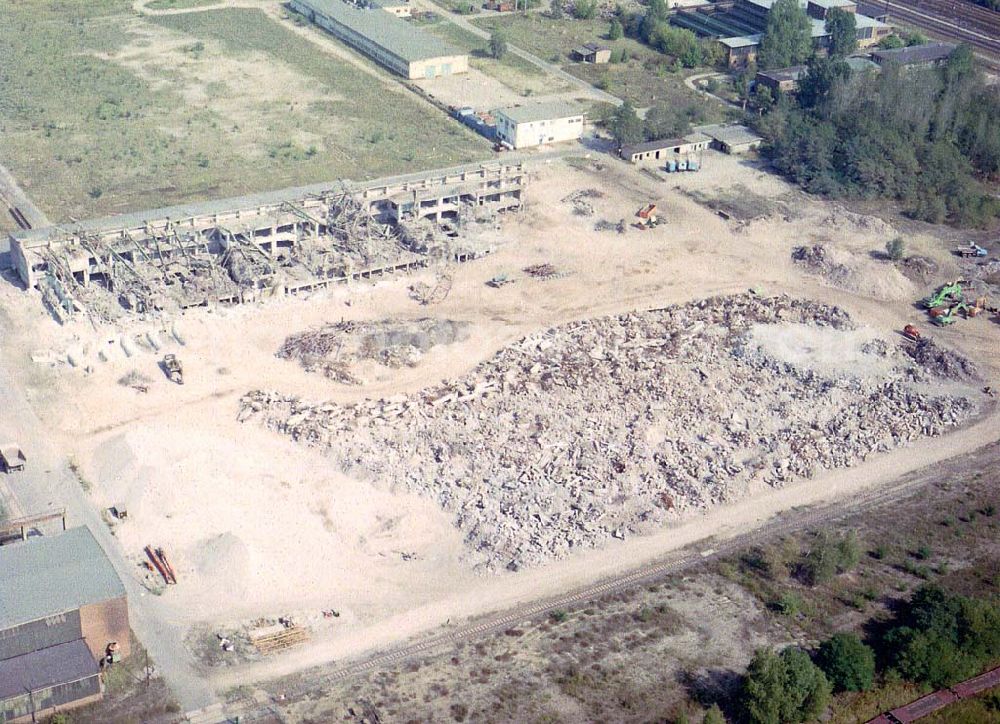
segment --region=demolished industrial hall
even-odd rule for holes
[[[489,253],[498,241],[498,213],[520,209],[527,177],[522,163],[512,161],[473,165],[360,183],[337,182],[206,203],[179,206],[15,233],[10,236],[12,261],[26,287],[39,289],[46,304],[60,321],[82,311],[97,321],[110,321],[130,311],[140,313],[187,308],[216,303],[238,303],[441,263],[466,261]]]

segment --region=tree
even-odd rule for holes
[[[929,42],[927,37],[918,31],[912,31],[907,35],[906,42],[906,46],[910,47],[914,46],[927,44]]]
[[[621,23],[618,19],[614,19],[610,22],[608,34],[608,39],[613,41],[621,39],[624,34],[624,29]]]
[[[549,17],[553,19],[562,19],[564,16],[564,8],[561,0],[552,0],[549,12]]]
[[[758,56],[758,63],[765,69],[780,68],[802,63],[812,54],[812,41],[811,24],[808,16],[797,0],[775,0],[768,16],[768,22],[761,41]]]
[[[845,572],[855,567],[860,559],[860,547],[852,530],[845,536],[836,538],[822,532],[818,535],[806,555],[800,567],[801,578],[807,585],[814,586],[827,582],[837,574]]]
[[[950,685],[975,674],[1000,655],[1000,607],[992,602],[948,594],[936,585],[925,585],[916,591],[908,604],[900,609],[896,618],[897,625],[890,628],[882,638],[880,650],[892,668],[905,678],[937,688]]]
[[[800,722],[818,717],[826,707],[830,696],[831,687],[823,672],[813,663],[804,651],[790,647],[777,654],[769,649],[758,650],[751,662],[742,688],[742,704],[747,717],[754,724],[784,724]]]
[[[726,720],[719,705],[715,703],[707,710],[701,724],[726,724]]]
[[[905,43],[899,36],[893,33],[893,34],[888,35],[881,39],[878,44],[878,48],[883,49],[895,49],[904,47]]]
[[[867,691],[872,686],[875,670],[875,658],[874,651],[862,642],[857,635],[850,633],[836,633],[819,646],[817,662],[831,683],[835,691]]]
[[[498,60],[502,59],[506,54],[508,50],[508,45],[506,35],[500,30],[495,29],[490,33],[489,44],[489,50],[491,57]]]
[[[899,261],[903,259],[905,255],[905,240],[901,237],[898,236],[886,243],[886,251],[890,260],[895,261]]]
[[[825,111],[825,105],[832,94],[835,83],[846,81],[851,75],[850,67],[842,60],[815,56],[809,60],[807,73],[799,80],[798,95],[799,105],[803,108],[818,108]]]
[[[846,57],[857,49],[857,30],[855,14],[847,12],[839,8],[832,8],[826,17],[825,28],[830,35],[829,46],[829,55],[836,58]]]
[[[615,109],[610,118],[610,130],[616,142],[620,146],[641,142],[644,138],[642,121],[638,116],[634,107],[627,101]]]
[[[576,0],[573,9],[573,17],[580,20],[585,20],[594,18],[597,10],[597,0]]]

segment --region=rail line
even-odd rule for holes
[[[1000,14],[983,9],[984,12],[998,17],[981,17],[978,13],[979,8],[964,2],[952,2],[948,0],[914,0],[906,5],[884,0],[884,5],[889,12],[891,18],[927,31],[939,38],[967,44],[973,48],[984,65],[995,71],[1000,70]],[[976,12],[969,14],[969,8]]]
[[[306,680],[298,685],[282,686],[282,693],[287,697],[299,696],[324,684],[329,685],[451,645],[503,631],[516,623],[537,618],[563,608],[586,603],[598,597],[674,574],[702,563],[740,550],[762,539],[774,537],[835,520],[916,494],[923,487],[959,469],[971,458],[984,469],[991,464],[1000,464],[1000,443],[991,443],[977,451],[912,472],[890,485],[862,492],[846,501],[828,504],[820,508],[794,509],[781,514],[756,529],[719,542],[709,539],[692,548],[620,576],[609,579],[560,596],[524,605],[466,625],[455,630],[370,656],[325,673],[305,673]]]

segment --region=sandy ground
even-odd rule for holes
[[[332,607],[344,613],[292,654],[212,676],[220,688],[369,650],[465,617],[543,596],[631,567],[696,539],[737,532],[789,507],[851,493],[931,462],[971,450],[997,437],[996,419],[986,419],[958,432],[875,458],[860,468],[841,471],[722,508],[661,531],[525,573],[476,578],[462,562],[460,537],[434,504],[396,493],[386,481],[351,480],[335,472],[321,454],[236,420],[238,398],[253,387],[341,401],[413,391],[468,370],[504,345],[538,328],[604,313],[647,308],[756,287],[768,293],[788,292],[840,305],[874,334],[884,336],[922,318],[910,299],[874,300],[825,285],[792,264],[790,251],[801,243],[827,243],[865,259],[873,276],[885,268],[866,255],[896,233],[886,225],[830,218],[830,207],[805,197],[746,160],[709,153],[703,171],[658,183],[636,170],[602,158],[599,168],[578,169],[559,163],[540,168],[529,192],[527,210],[503,227],[509,242],[490,257],[456,269],[454,288],[443,304],[420,308],[405,291],[414,278],[401,278],[239,308],[191,311],[165,324],[134,324],[123,347],[121,329],[96,332],[82,321],[61,329],[44,312],[36,297],[7,286],[0,288],[0,301],[19,329],[29,330],[15,359],[31,400],[92,486],[96,506],[127,505],[130,515],[115,531],[126,552],[138,561],[143,544],[165,546],[182,580],[163,595],[179,634],[196,622],[220,623]],[[321,323],[346,319],[418,318],[430,316],[470,322],[468,339],[429,351],[415,368],[381,369],[359,387],[343,387],[273,356],[286,335]],[[681,193],[675,185],[712,194],[737,180],[764,196],[783,198],[793,211],[741,225],[726,221]],[[982,318],[930,333],[969,354],[994,381],[993,358],[1000,328]],[[653,231],[595,232],[595,220],[628,218],[646,201],[657,201],[666,223]],[[816,355],[818,365],[851,365],[851,358],[793,336],[777,341],[791,355]],[[928,235],[911,235],[907,248],[938,260],[943,280],[956,269],[944,246]],[[600,188],[594,217],[577,217],[561,198],[580,188]],[[167,382],[156,366],[160,355],[172,350],[184,359],[187,383],[182,387]],[[549,261],[567,276],[545,282],[524,278],[523,266]],[[145,395],[115,382],[132,369],[151,379]],[[483,283],[500,272],[520,279],[498,290]],[[71,351],[78,367],[46,363]],[[146,332],[155,333],[160,351],[143,350]]]

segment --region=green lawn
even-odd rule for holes
[[[658,102],[699,106],[708,121],[724,120],[727,111],[719,104],[705,98],[685,86],[683,80],[686,75],[707,70],[703,68],[672,72],[667,57],[631,38],[623,38],[613,42],[606,39],[609,23],[602,20],[553,19],[540,13],[490,17],[473,21],[486,30],[498,29],[505,33],[510,43],[562,67],[570,73],[616,96],[629,101],[638,107],[646,107]],[[573,62],[570,58],[572,48],[587,42],[598,42],[610,46],[616,53],[624,49],[628,60],[624,63],[593,65]]]
[[[473,23],[486,30],[501,29],[511,43],[545,60],[561,65],[569,63],[569,54],[573,47],[589,42],[601,42],[607,44],[606,37],[609,27],[608,21],[598,20],[552,19],[541,13],[503,15],[486,18],[472,19]],[[631,39],[622,39],[609,44],[613,47],[624,46],[631,52],[653,52]]]
[[[256,10],[234,9],[138,19],[127,0],[69,0],[59,3],[0,3],[0,47],[4,48],[0,93],[0,158],[42,208],[58,221],[336,179],[361,179],[471,161],[490,156],[486,142],[400,88],[325,53],[314,44]]]

